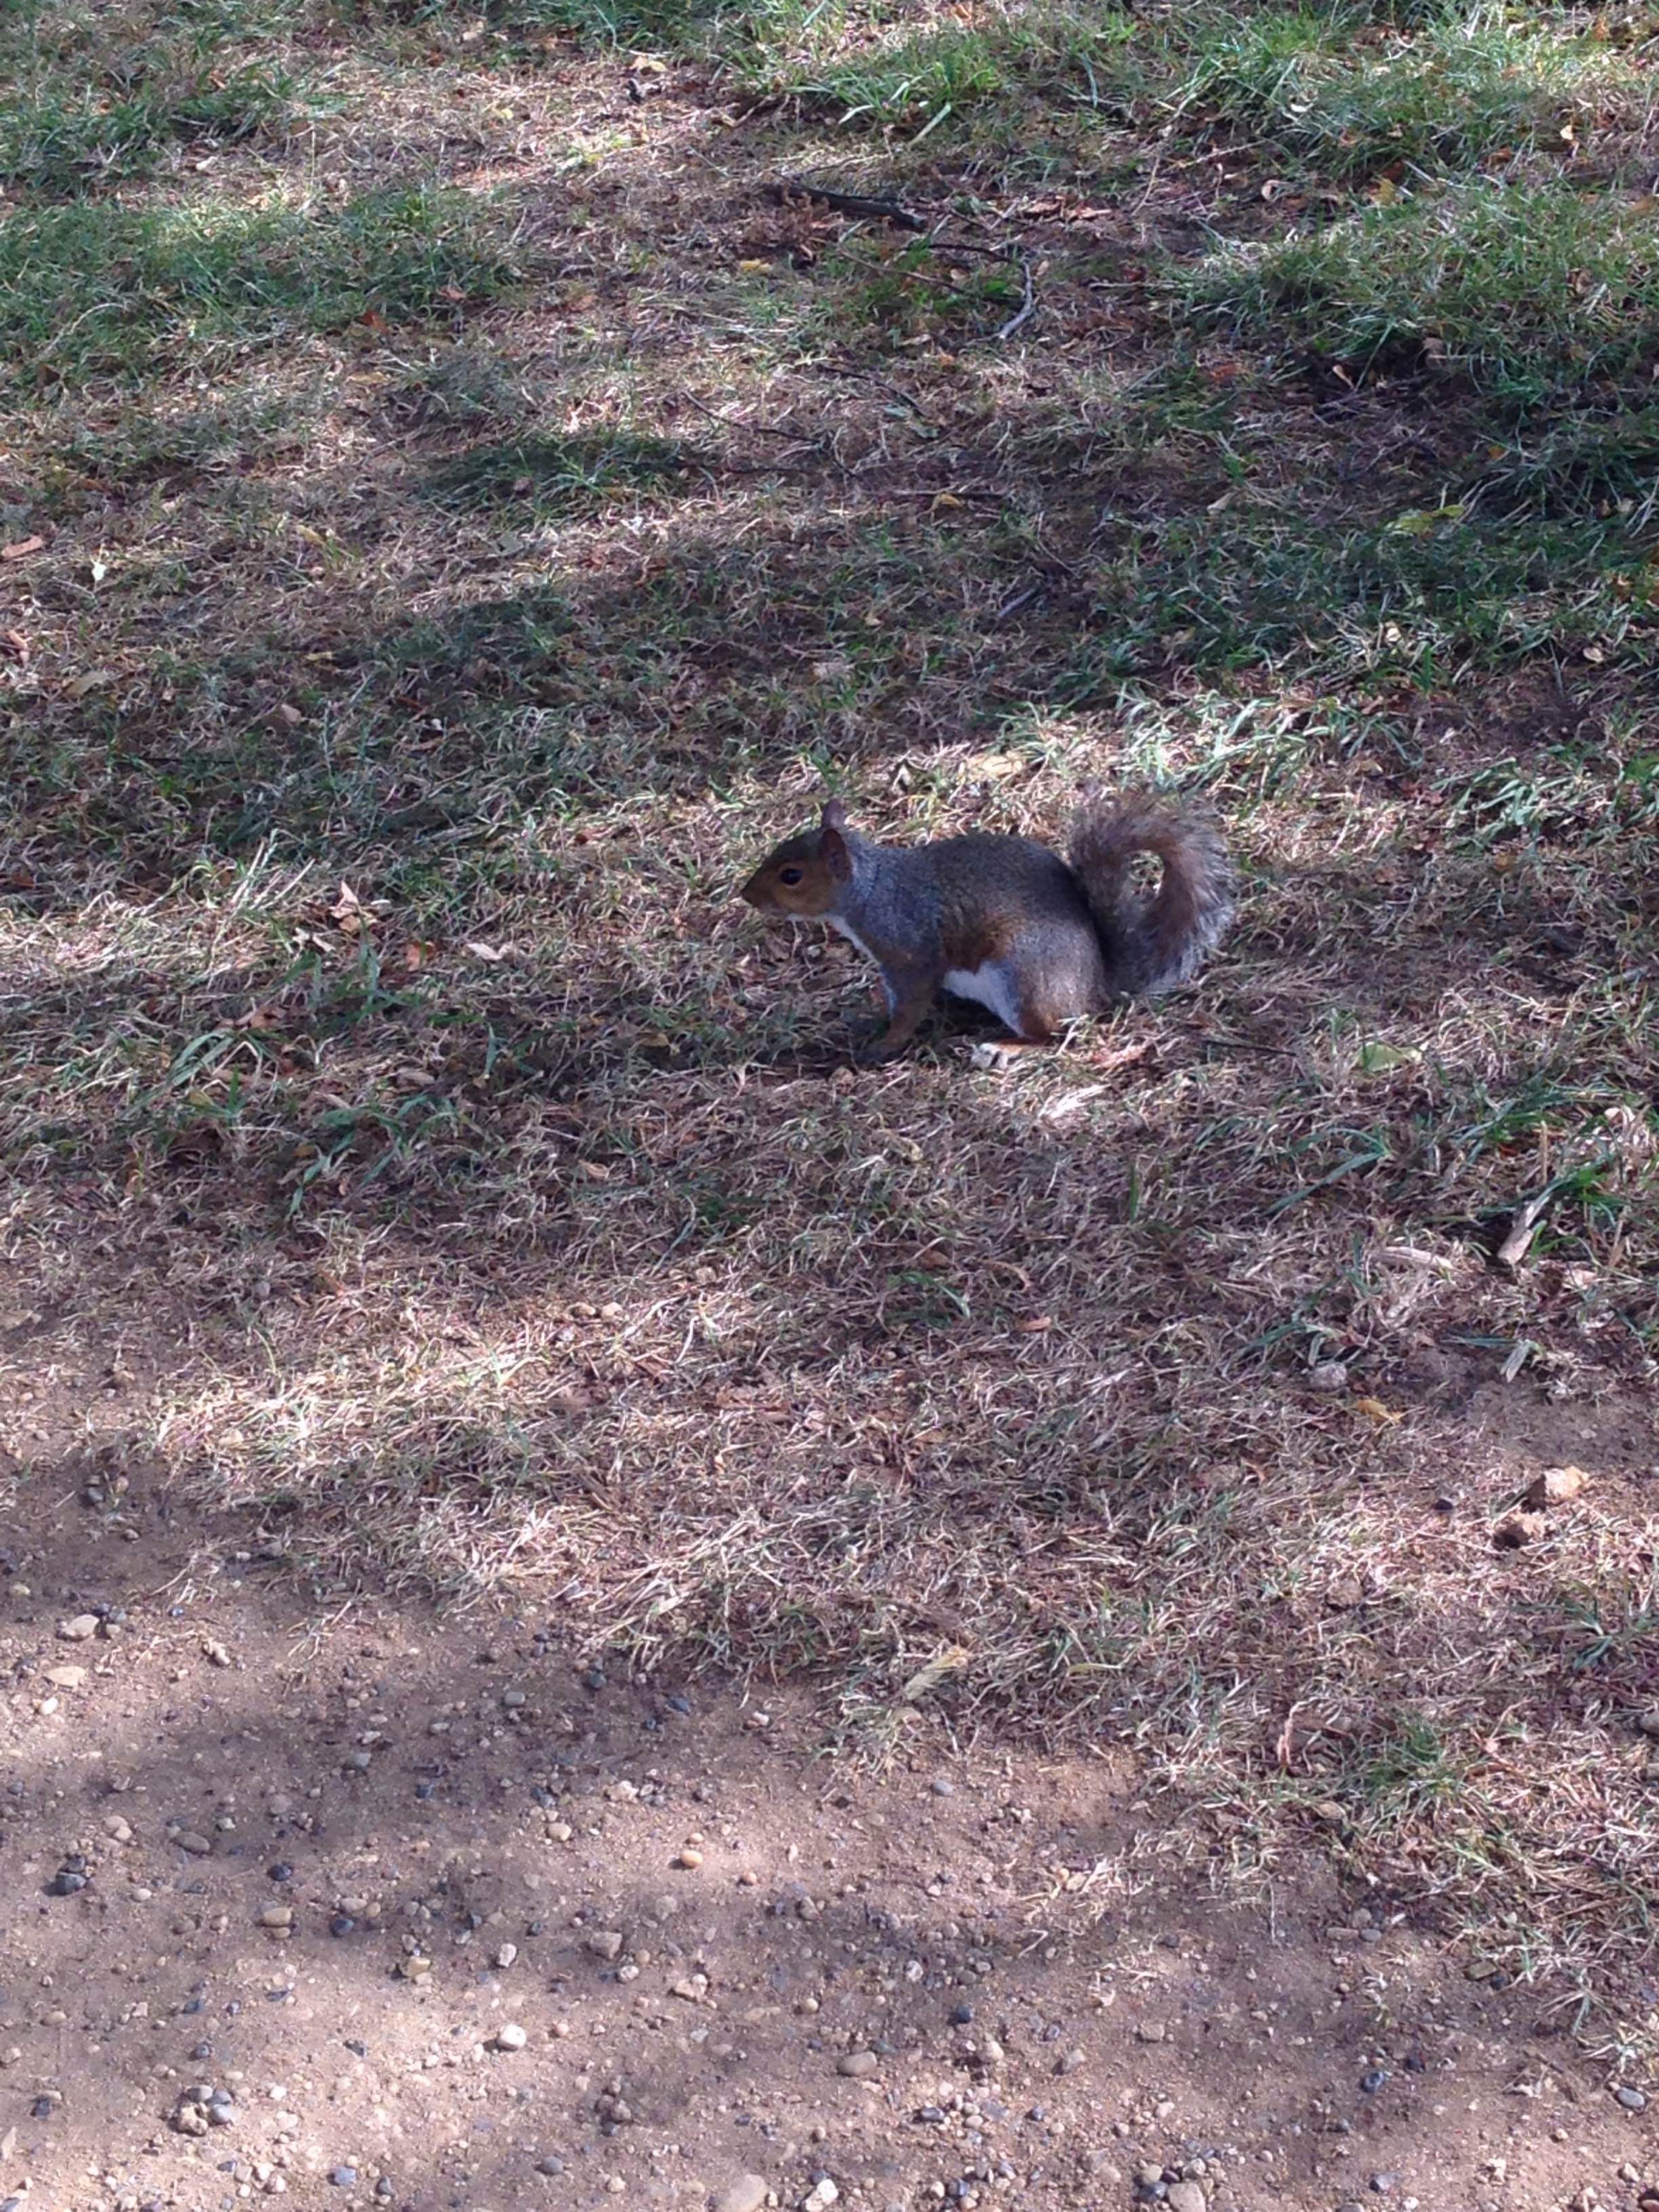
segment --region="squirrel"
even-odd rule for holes
[[[1016,836],[975,832],[907,848],[881,845],[854,830],[839,799],[824,802],[818,827],[778,845],[742,888],[740,896],[763,915],[825,921],[879,967],[888,1023],[858,1056],[870,1065],[887,1061],[906,1048],[940,990],[986,1006],[1012,1032],[999,1053],[1050,1045],[1064,1025],[1128,996],[1154,994],[1188,979],[1218,941],[1235,913],[1234,873],[1217,830],[1188,808],[1139,795],[1113,801],[1090,789],[1073,819],[1066,860],[1038,842]],[[1135,859],[1147,853],[1163,863],[1157,893],[1143,897],[1131,881]]]

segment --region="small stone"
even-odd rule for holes
[[[1144,2190],[1162,2185],[1164,2180],[1164,2170],[1162,2165],[1147,2162],[1139,2166],[1136,2171],[1135,2182],[1138,2188]]]
[[[258,1917],[259,1925],[266,1929],[285,1931],[291,1929],[295,1919],[294,1908],[286,1905],[274,1905],[263,1908]]]
[[[1626,2110],[1634,2113],[1641,2113],[1646,2110],[1648,2100],[1646,2094],[1639,2089],[1631,2086],[1620,2086],[1614,2092],[1616,2101]]]
[[[1638,1732],[1652,1737],[1659,1737],[1659,1706],[1644,1711],[1636,1717],[1635,1725]]]
[[[1536,1510],[1571,1501],[1586,1487],[1590,1478],[1575,1465],[1543,1470],[1534,1480],[1526,1492],[1524,1503],[1528,1508]]]
[[[1206,2200],[1201,2185],[1197,2180],[1183,2179],[1170,2185],[1165,2200],[1170,2212],[1206,2212]]]
[[[121,1816],[112,1814],[106,1816],[102,1823],[103,1831],[106,1837],[119,1845],[130,1843],[133,1837],[133,1831],[130,1824]]]
[[[204,1655],[214,1667],[228,1668],[233,1663],[232,1655],[224,1643],[210,1639],[204,1641],[202,1646]]]
[[[337,2187],[348,2188],[354,2186],[357,2179],[357,2171],[355,2166],[342,2164],[331,2169],[327,2177],[330,2184]]]
[[[99,1625],[98,1617],[93,1613],[84,1613],[61,1621],[58,1624],[57,1633],[60,1639],[76,1642],[88,1640],[96,1635]]]
[[[1161,2044],[1166,2040],[1167,2030],[1164,2023],[1156,2021],[1139,2023],[1134,2031],[1137,2041],[1146,2044]]]
[[[1359,2085],[1361,2092],[1370,2096],[1377,2094],[1386,2084],[1389,2077],[1386,2069],[1373,2069],[1366,2073],[1361,2079]]]
[[[716,2212],[763,2212],[769,2195],[769,2185],[763,2178],[751,2173],[739,2176],[716,2199]]]
[[[238,2124],[240,2113],[223,2092],[216,2094],[205,2108],[210,2126],[222,2128],[233,2128]]]
[[[949,2015],[949,2023],[953,2026],[965,2026],[970,2024],[975,2017],[971,2004],[959,2003],[952,2008]]]
[[[46,1886],[46,1893],[50,1896],[63,1897],[77,1893],[87,1887],[88,1877],[82,1872],[64,1869],[59,1870]]]
[[[1377,2172],[1370,2176],[1370,2188],[1378,2195],[1390,2195],[1398,2186],[1399,2176],[1392,2172]]]
[[[677,1856],[673,1863],[676,1867],[686,1870],[696,1870],[704,1863],[704,1854],[694,1847],[688,1847],[681,1850]]]
[[[176,1835],[173,1839],[180,1849],[191,1855],[203,1856],[211,1854],[212,1845],[210,1839],[197,1832],[185,1831]]]
[[[620,1932],[613,1930],[598,1932],[586,1938],[585,1947],[592,1955],[607,1961],[614,1961],[621,1954],[624,1939]]]
[[[500,1970],[506,1970],[513,1966],[518,1956],[518,1947],[511,1942],[505,1942],[499,1947],[495,1954],[493,1964]]]
[[[535,2170],[538,2175],[551,2178],[556,2178],[563,2174],[566,2169],[565,2161],[556,2154],[550,2154],[538,2161]]]
[[[73,1665],[51,1667],[46,1670],[46,1679],[58,1688],[68,1690],[79,1689],[87,1680],[88,1670],[84,1667]]]
[[[521,2026],[509,2022],[498,2028],[493,2039],[494,2045],[497,2050],[507,2052],[522,2051],[529,2041],[527,2031]]]
[[[192,2100],[185,2100],[179,2105],[173,2117],[173,2124],[176,2131],[189,2136],[203,2136],[208,2133],[210,2123],[204,2108]]]
[[[1309,1370],[1308,1381],[1310,1388],[1322,1394],[1335,1395],[1347,1388],[1349,1381],[1348,1367],[1340,1361],[1328,1360],[1317,1363]]]
[[[1055,2070],[1057,2075],[1064,2076],[1081,2070],[1086,2063],[1085,2053],[1079,2048],[1074,2048],[1066,2051],[1057,2062]]]
[[[329,1932],[331,1936],[338,1939],[349,1936],[355,1929],[356,1923],[353,1917],[344,1913],[337,1913],[329,1922]]]
[[[930,1786],[933,1795],[942,1797],[948,1797],[955,1795],[955,1784],[949,1778],[942,1776],[934,1778]]]
[[[372,1754],[369,1751],[359,1749],[349,1753],[344,1763],[347,1769],[351,1771],[364,1772],[368,1771],[372,1765]]]
[[[433,1970],[433,1962],[429,1958],[418,1953],[409,1956],[401,1961],[399,1971],[404,1979],[416,1981],[429,1978]]]
[[[836,2185],[830,2177],[824,2176],[817,2182],[801,2203],[800,2212],[828,2212],[828,2209],[839,2201],[840,2192]]]
[[[880,2062],[875,2053],[868,2050],[862,2050],[848,2054],[838,2061],[836,2071],[842,2075],[854,2080],[865,2079],[875,2074],[878,2069]]]

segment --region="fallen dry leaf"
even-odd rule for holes
[[[1379,1426],[1398,1424],[1404,1418],[1403,1414],[1388,1408],[1383,1403],[1373,1396],[1358,1396],[1352,1401],[1356,1410],[1363,1413],[1376,1425]]]
[[[1492,1540],[1495,1547],[1506,1549],[1520,1549],[1547,1534],[1548,1523],[1544,1515],[1534,1512],[1517,1511],[1506,1516],[1494,1528]]]
[[[46,539],[39,534],[0,547],[0,560],[18,561],[45,549]]]
[[[1566,1503],[1579,1494],[1588,1485],[1589,1479],[1584,1472],[1574,1465],[1544,1470],[1536,1477],[1527,1491],[1524,1502],[1526,1507],[1535,1511],[1548,1506]]]

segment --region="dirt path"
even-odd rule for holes
[[[1238,1889],[1222,1855],[1195,1869],[1124,1763],[963,1756],[923,1735],[880,1778],[820,1753],[824,1717],[793,1696],[771,1706],[572,1663],[549,1623],[362,1603],[323,1613],[246,1550],[244,1530],[186,1522],[140,1470],[116,1504],[112,1460],[35,1465],[4,1527],[5,1794],[0,1984],[0,2206],[224,2208],[264,2192],[337,2208],[375,2203],[464,2212],[513,2205],[921,2208],[931,2203],[1253,2208],[1659,2206],[1651,2118],[1619,2105],[1597,2061],[1530,1990],[1471,1983],[1426,1927],[1309,1872]]]

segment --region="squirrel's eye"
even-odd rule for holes
[[[802,871],[797,866],[786,866],[780,871],[780,881],[787,886],[795,886],[799,884],[802,880]]]

